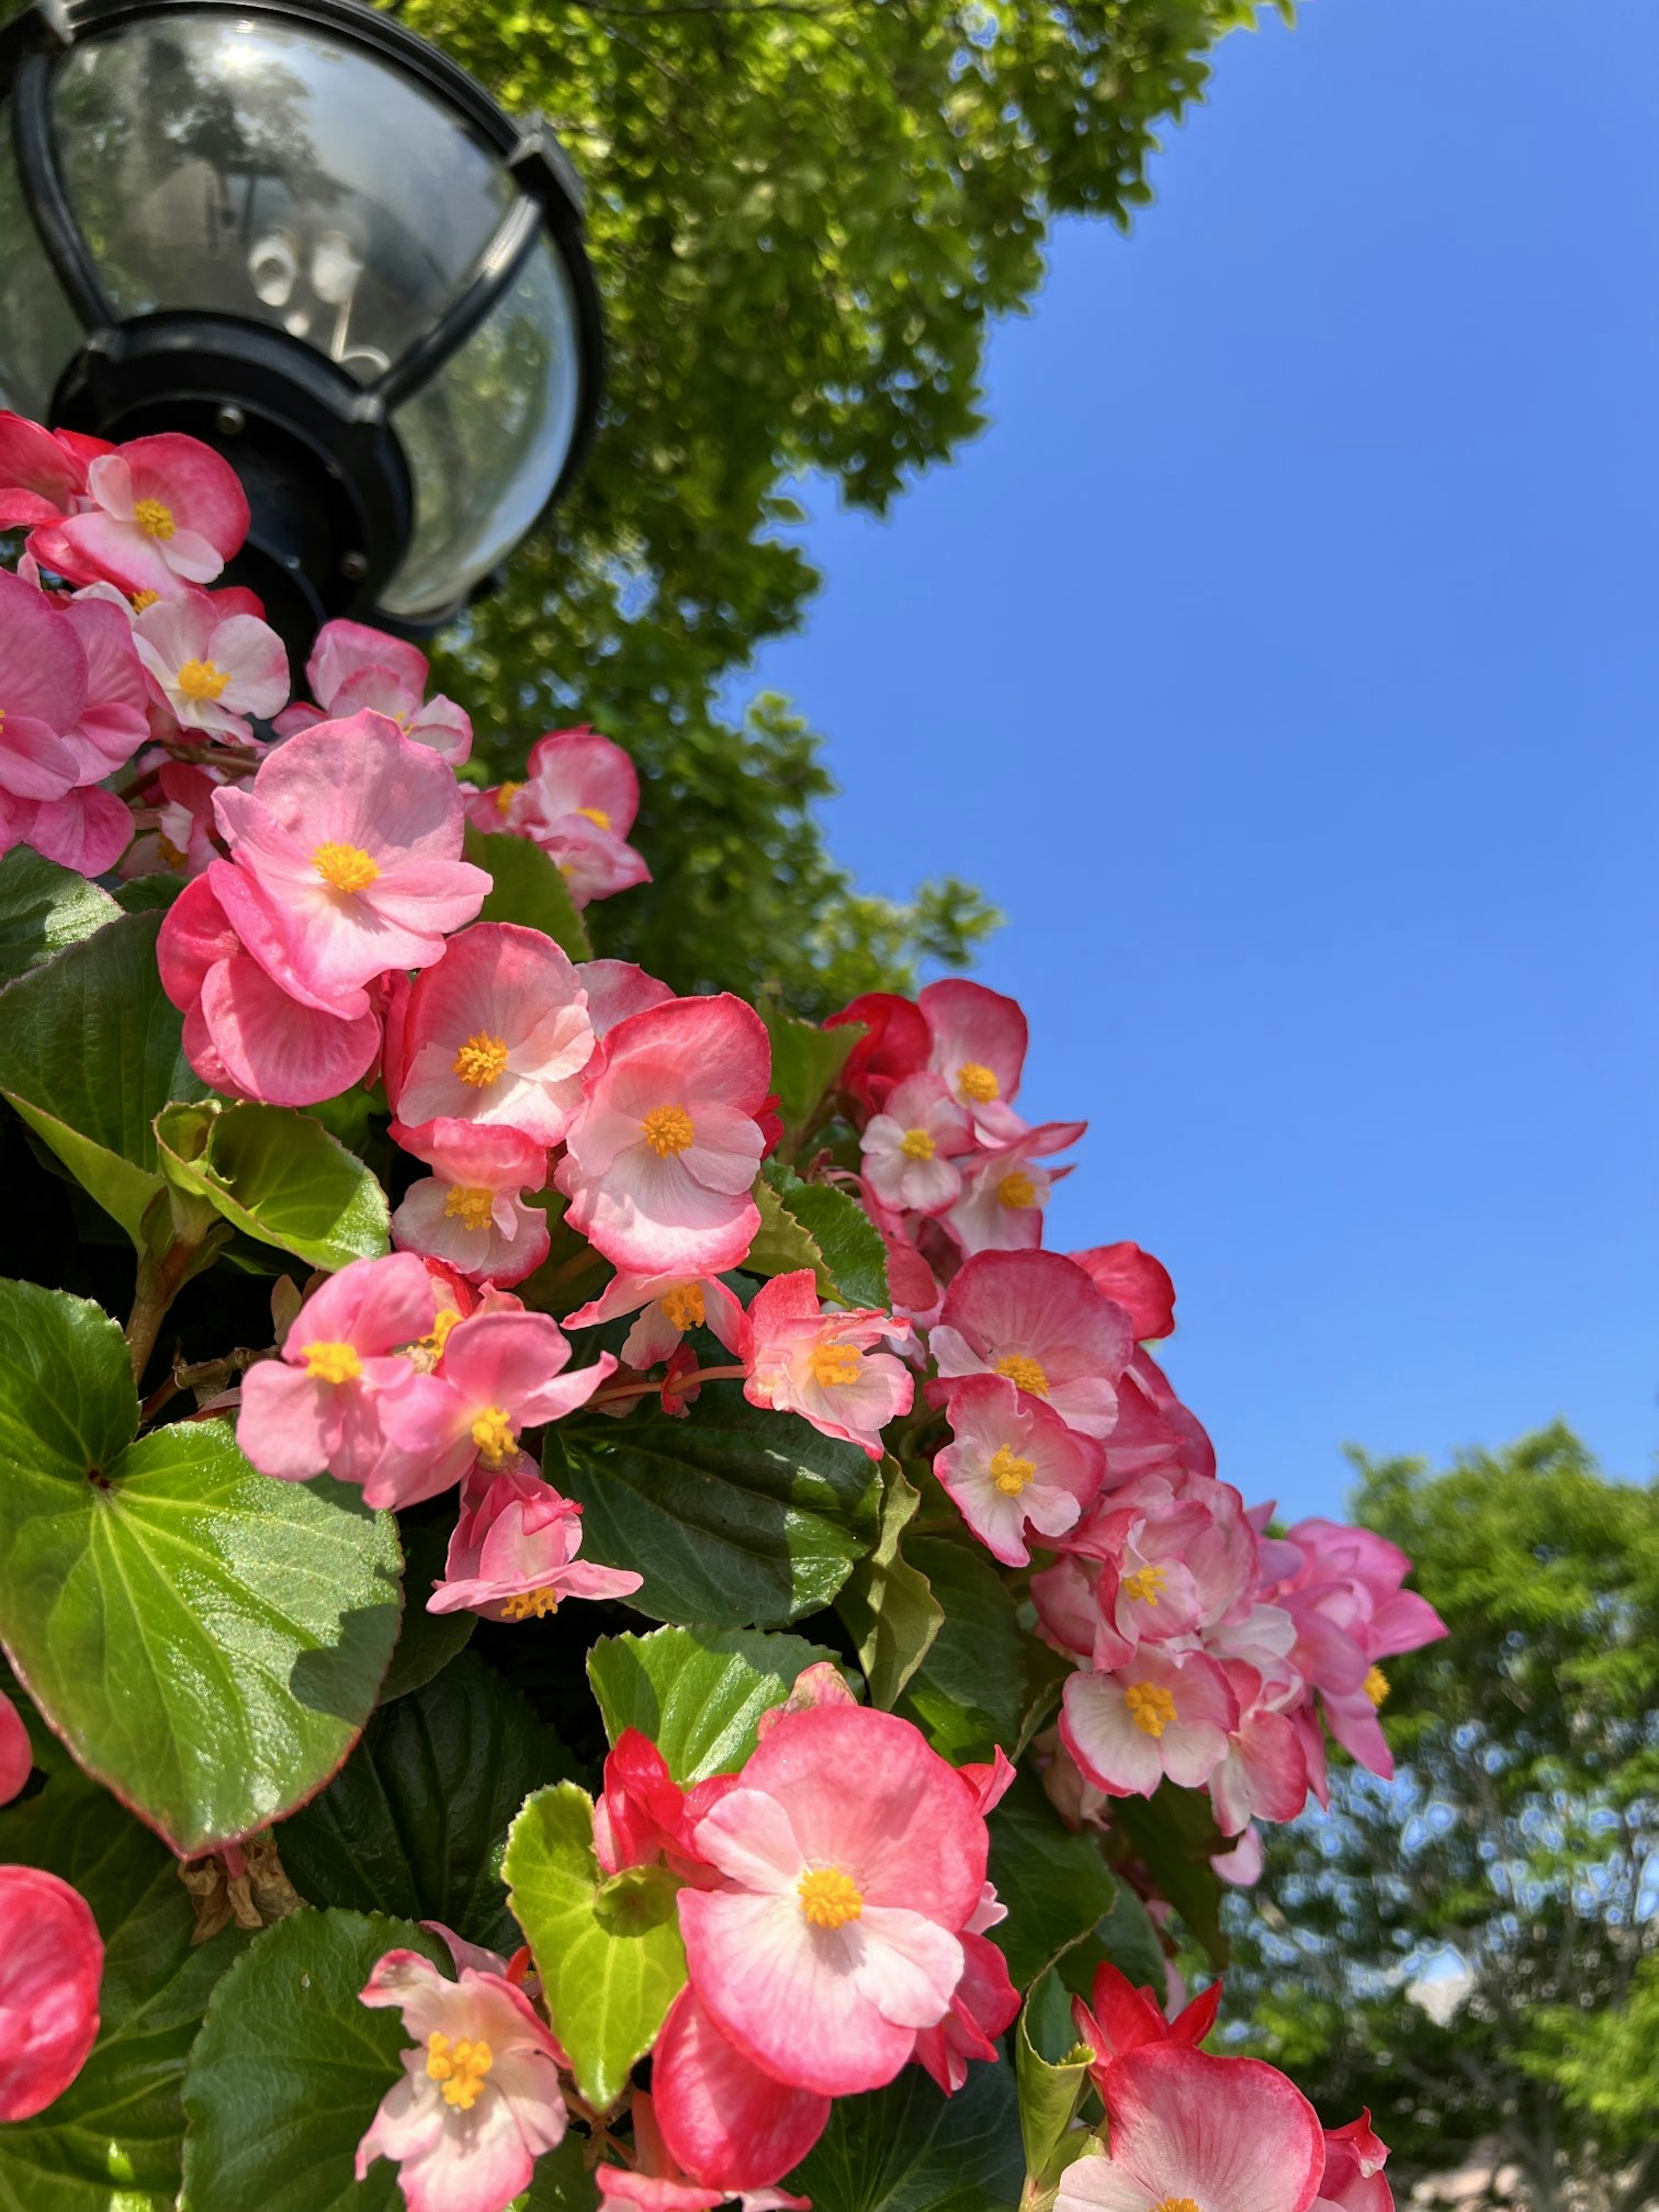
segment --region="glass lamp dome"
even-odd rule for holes
[[[0,405],[113,439],[174,428],[208,439],[239,470],[254,513],[248,551],[236,568],[290,633],[343,612],[413,630],[435,628],[477,592],[578,468],[592,436],[602,371],[602,331],[574,171],[544,125],[514,122],[459,67],[383,13],[349,0],[41,0],[0,37]]]

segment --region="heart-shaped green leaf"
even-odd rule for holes
[[[489,872],[493,887],[483,902],[479,920],[513,923],[538,930],[554,939],[573,961],[592,957],[592,947],[584,922],[556,863],[530,839],[508,833],[484,833],[470,823],[465,830],[465,858]]]
[[[206,1092],[183,1055],[181,1017],[162,992],[155,956],[160,916],[148,914],[122,916],[20,977],[0,995],[0,1089],[29,1126],[143,1250],[143,1216],[163,1185],[153,1123],[170,1100],[199,1100]]]
[[[257,1240],[292,1253],[314,1267],[336,1271],[356,1258],[381,1256],[389,1249],[389,1213],[385,1193],[369,1169],[311,1115],[293,1109],[250,1103],[224,1105],[216,1101],[169,1105],[157,1117],[155,1132],[162,1170],[177,1185],[208,1200],[228,1221]]]
[[[0,1816],[0,1861],[41,1866],[77,1888],[92,1910],[106,1947],[99,2039],[80,2075],[62,2096],[33,2119],[0,2126],[0,2207],[6,2212],[170,2212],[179,2182],[184,2117],[179,2094],[189,2052],[214,1984],[248,1941],[240,1929],[227,1929],[202,1947],[192,1946],[193,1911],[173,1860],[156,1838],[112,1804],[105,1793],[77,1776],[55,1778],[43,1795]]]
[[[588,1654],[588,1672],[612,1745],[628,1727],[636,1729],[658,1746],[675,1780],[684,1788],[713,1774],[738,1770],[755,1747],[758,1723],[764,1713],[784,1704],[801,1672],[814,1663],[835,1659],[833,1652],[799,1638],[755,1632],[665,1627],[647,1635],[602,1638]]]
[[[1128,1835],[1146,1866],[1156,1869],[1160,1892],[1181,1915],[1188,1929],[1205,1948],[1212,1965],[1218,1971],[1227,1964],[1230,1943],[1219,1920],[1223,1887],[1210,1863],[1212,1856],[1230,1848],[1216,1825],[1209,1798],[1203,1791],[1180,1790],[1166,1780],[1151,1798],[1128,1797],[1114,1802],[1114,1821]]]
[[[827,2128],[815,2149],[781,2185],[793,2194],[810,2196],[817,2212],[1010,2212],[1018,2201],[1024,2167],[1012,2071],[1006,2063],[973,2063],[964,2087],[947,2100],[918,2066],[908,2066],[890,2086],[874,2094],[835,2100]]]
[[[746,1271],[770,1277],[811,1267],[821,1294],[850,1308],[885,1310],[889,1303],[885,1249],[880,1236],[862,1208],[848,1193],[828,1184],[805,1182],[785,1164],[769,1161],[755,1185],[754,1195],[762,1217],[761,1227],[744,1263]]]
[[[851,1023],[827,1030],[790,1016],[775,1001],[763,997],[757,1006],[770,1036],[772,1054],[772,1086],[784,1125],[786,1157],[792,1157],[805,1130],[811,1124],[829,1088],[840,1073],[855,1042],[866,1034],[863,1024]]]
[[[933,1595],[926,1576],[908,1561],[900,1542],[921,1502],[898,1461],[889,1455],[881,1465],[882,1495],[878,1537],[868,1557],[858,1565],[840,1595],[836,1609],[852,1633],[868,1682],[871,1702],[883,1710],[891,1710],[922,1662],[944,1623],[944,1610]]]
[[[532,1796],[512,1826],[504,1865],[513,1909],[541,1973],[553,2029],[570,2057],[580,2092],[599,2109],[608,2108],[620,2094],[634,2063],[648,2050],[686,1976],[673,1881],[658,1869],[632,1869],[606,1881],[592,1848],[592,1799],[567,1781]]]
[[[414,2042],[397,2010],[367,2008],[358,1997],[379,1959],[391,1948],[414,1948],[453,1972],[440,1942],[407,1922],[339,1911],[298,1912],[263,1931],[218,1984],[191,2055],[182,2097],[188,2122],[179,2212],[403,2212],[394,2164],[378,2160],[362,2185],[354,2180],[355,2154],[385,2094],[401,2076],[399,2053]]]
[[[92,882],[22,846],[15,846],[0,860],[0,984],[6,983],[113,921],[121,910],[115,900]]]
[[[452,1525],[429,1520],[412,1526],[405,1520],[399,1530],[404,1553],[404,1605],[397,1644],[380,1696],[383,1705],[418,1689],[440,1674],[469,1643],[480,1619],[473,1613],[434,1613],[427,1610],[427,1601],[444,1571]]]
[[[1112,1907],[1116,1885],[1091,1834],[1069,1831],[1032,1775],[1023,1772],[988,1819],[991,1842],[990,1875],[1008,1909],[1008,1916],[988,1933],[1004,1952],[1012,1981],[1024,1989],[1061,1952],[1089,1933]]]
[[[546,1464],[550,1480],[584,1504],[584,1553],[605,1564],[634,1568],[646,1577],[629,1605],[659,1620],[721,1627],[781,1626],[829,1602],[876,1537],[877,1471],[858,1447],[822,1436],[803,1419],[750,1407],[734,1387],[708,1386],[687,1419],[637,1411],[621,1421],[599,1419],[550,1431]]]
[[[0,1641],[29,1693],[84,1769],[107,1784],[184,1856],[252,1832],[312,1796],[342,1763],[371,1711],[397,1634],[399,1557],[392,1516],[370,1515],[356,1492],[323,1478],[306,1486],[270,1480],[249,1467],[226,1422],[186,1422],[131,1441],[138,1412],[124,1337],[97,1306],[32,1285],[0,1281],[0,1339],[8,1348],[0,1378]]]
[[[1018,1741],[1025,1691],[1024,1647],[1012,1591],[987,1555],[954,1540],[935,1536],[913,1539],[905,1546],[908,1562],[927,1579],[933,1601],[944,1610],[939,1629],[908,1685],[899,1709],[922,1726],[934,1748],[952,1763],[988,1759],[998,1746],[1012,1754]]]

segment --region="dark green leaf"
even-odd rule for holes
[[[781,1626],[828,1603],[876,1538],[876,1471],[859,1447],[822,1436],[803,1419],[750,1407],[735,1387],[708,1387],[687,1419],[637,1411],[621,1422],[601,1419],[550,1432],[549,1474],[584,1504],[584,1553],[602,1563],[635,1568],[646,1581],[629,1603],[658,1620],[716,1626]]]
[[[757,1724],[763,1713],[785,1703],[797,1678],[808,1666],[835,1657],[831,1652],[799,1638],[754,1632],[665,1627],[652,1633],[600,1638],[588,1655],[588,1673],[612,1745],[627,1728],[635,1728],[659,1747],[675,1780],[684,1787],[714,1773],[736,1771],[756,1746]]]
[[[596,2212],[599,2193],[585,2154],[588,2139],[573,2129],[554,2151],[543,2154],[537,2161],[535,2176],[530,2189],[514,2203],[514,2212]]]
[[[188,2121],[181,2212],[403,2212],[393,2163],[378,2160],[361,2185],[352,2178],[356,2150],[386,2093],[401,2075],[399,2055],[412,2041],[397,2009],[367,2008],[358,1997],[379,1959],[390,1948],[415,1948],[449,1972],[448,1956],[439,1942],[409,1923],[340,1911],[298,1912],[262,1932],[219,1984],[191,2056],[183,2095]]]
[[[411,1528],[406,1525],[400,1530],[405,1560],[404,1577],[404,1602],[398,1638],[379,1700],[384,1705],[418,1688],[438,1674],[470,1642],[479,1616],[467,1610],[437,1614],[427,1610],[427,1600],[444,1570],[449,1531],[440,1522],[428,1522]]]
[[[491,1668],[465,1654],[424,1686],[380,1707],[344,1768],[324,1792],[283,1824],[279,1838],[284,1867],[309,1902],[444,1923],[471,1941],[511,1953],[517,1942],[498,1869],[507,1830],[528,1795],[570,1772],[569,1758],[557,1736]]]
[[[0,1817],[0,1861],[41,1866],[71,1884],[91,1906],[106,1947],[99,2040],[82,2072],[66,2092],[36,2118],[0,2127],[0,2212],[170,2212],[179,2185],[184,2116],[179,2095],[187,2057],[213,1986],[248,1940],[239,1929],[226,1929],[204,1946],[192,1947],[193,1911],[173,1857],[157,1840],[82,1778],[55,1778],[42,1795]]]
[[[854,1043],[866,1033],[862,1024],[848,1024],[830,1030],[792,1017],[770,996],[762,997],[758,1008],[769,1030],[772,1048],[772,1086],[785,1127],[785,1145],[790,1156],[813,1121],[827,1091],[841,1073]]]
[[[764,1168],[755,1194],[762,1213],[762,1227],[744,1264],[748,1272],[770,1276],[813,1267],[821,1294],[850,1308],[885,1310],[888,1304],[885,1249],[878,1232],[854,1197],[830,1184],[803,1182],[788,1166],[774,1159]]]
[[[908,2066],[889,2087],[872,2094],[836,2100],[819,2144],[782,2184],[793,2194],[811,2196],[816,2212],[1010,2212],[1019,2200],[1024,2166],[1014,2077],[1007,2064],[971,2063],[966,2085],[955,2097],[946,2100],[919,2066]]]
[[[1228,1943],[1219,1919],[1223,1888],[1208,1860],[1230,1847],[1217,1828],[1207,1796],[1200,1792],[1179,1790],[1166,1781],[1152,1798],[1127,1797],[1114,1802],[1113,1816],[1152,1875],[1158,1892],[1177,1911],[1218,1972],[1227,1964]]]
[[[923,1661],[944,1622],[943,1609],[933,1596],[926,1577],[908,1563],[900,1550],[901,1540],[921,1501],[897,1461],[890,1456],[883,1462],[880,1528],[878,1540],[869,1557],[858,1565],[842,1592],[836,1608],[854,1638],[873,1705],[890,1711]]]
[[[514,923],[541,931],[558,943],[573,961],[592,957],[592,948],[585,925],[556,864],[530,839],[507,833],[483,833],[470,823],[465,830],[465,858],[490,873],[494,884],[482,907],[480,920]]]
[[[119,909],[130,913],[165,910],[174,902],[185,886],[185,878],[164,871],[120,883],[112,896]]]
[[[1116,1885],[1091,1834],[1068,1831],[1033,1776],[1024,1771],[989,1818],[991,1850],[990,1875],[1008,1910],[1008,1917],[988,1932],[1004,1953],[1015,1985],[1024,1989],[1060,1952],[1089,1933],[1111,1906]]]
[[[914,1538],[906,1547],[909,1562],[927,1580],[933,1601],[943,1607],[944,1620],[908,1684],[901,1709],[922,1725],[935,1749],[953,1763],[988,1759],[998,1746],[1012,1755],[1017,1745],[1025,1691],[1024,1646],[1011,1589],[987,1556],[949,1538]]]
[[[169,1106],[157,1117],[156,1136],[164,1172],[179,1186],[207,1200],[227,1220],[254,1239],[293,1254],[313,1267],[333,1272],[356,1258],[382,1256],[389,1249],[389,1212],[385,1193],[369,1169],[311,1115],[293,1109],[245,1102],[227,1105],[216,1101]]]
[[[601,1875],[592,1842],[592,1800],[568,1781],[541,1791],[526,1804],[512,1828],[505,1863],[513,1911],[528,1942],[544,1983],[552,2027],[568,2055],[581,2093],[599,2109],[608,2108],[622,2093],[633,2064],[647,2051],[686,1975],[672,1881],[655,1868],[632,1869],[607,1881]]]
[[[392,1516],[370,1515],[357,1492],[323,1477],[307,1486],[270,1480],[248,1466],[225,1422],[185,1422],[129,1443],[138,1414],[125,1342],[117,1327],[94,1305],[32,1285],[0,1282],[0,1337],[8,1352],[0,1376],[0,1637],[18,1676],[78,1759],[185,1856],[200,1852],[276,1818],[321,1786],[346,1755],[372,1707],[397,1632],[398,1555]]]
[[[94,884],[24,847],[15,845],[0,860],[0,984],[7,983],[115,919],[120,910],[114,899]]]

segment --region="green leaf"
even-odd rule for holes
[[[165,910],[173,903],[185,887],[185,878],[166,872],[160,872],[120,883],[112,895],[118,909],[131,913]]]
[[[377,1711],[346,1765],[324,1793],[283,1823],[279,1840],[285,1869],[310,1902],[442,1922],[471,1941],[510,1952],[517,1943],[497,1865],[508,1829],[528,1795],[571,1771],[569,1757],[559,1738],[489,1667],[467,1654],[426,1685]]]
[[[665,1627],[645,1636],[626,1634],[600,1639],[588,1654],[588,1674],[612,1745],[631,1726],[657,1744],[674,1779],[684,1788],[714,1773],[736,1771],[755,1748],[758,1723],[763,1713],[784,1705],[799,1674],[816,1662],[834,1659],[834,1653],[799,1638],[756,1632]]]
[[[203,1947],[192,1946],[193,1911],[171,1855],[146,1830],[112,1805],[106,1794],[77,1777],[55,1779],[43,1794],[0,1817],[0,1862],[40,1865],[74,1886],[91,1907],[106,1947],[99,2039],[80,2075],[63,2095],[35,2118],[0,2127],[0,2212],[170,2212],[179,2185],[184,2117],[179,2095],[186,2060],[213,1985],[248,1940],[241,1931],[228,1928]]]
[[[605,1564],[634,1568],[646,1578],[629,1604],[658,1620],[724,1627],[782,1626],[830,1602],[876,1536],[877,1480],[874,1468],[858,1446],[822,1436],[803,1419],[750,1407],[736,1389],[710,1385],[686,1419],[638,1411],[619,1422],[603,1418],[550,1431],[547,1455],[549,1477],[584,1504],[584,1553]]]
[[[1223,1887],[1209,1863],[1211,1856],[1231,1848],[1217,1827],[1208,1797],[1201,1792],[1180,1790],[1166,1781],[1152,1798],[1129,1797],[1114,1802],[1113,1822],[1126,1833],[1153,1876],[1158,1893],[1176,1909],[1218,1972],[1226,1966],[1230,1948],[1219,1918]]]
[[[678,1923],[675,1882],[659,1869],[641,1867],[605,1881],[592,1847],[592,1800],[573,1783],[564,1782],[532,1796],[513,1825],[504,1863],[513,1909],[541,1974],[554,2031],[569,2056],[580,2092],[598,2108],[607,2109],[620,2095],[633,2065],[649,2048],[685,1978],[684,1955]]]
[[[899,1547],[903,1532],[919,1508],[920,1499],[896,1460],[889,1455],[881,1464],[880,1533],[871,1554],[854,1569],[836,1607],[854,1637],[872,1705],[890,1711],[926,1657],[944,1622],[944,1610],[932,1595],[927,1577],[906,1560]]]
[[[572,2129],[556,2148],[538,2159],[534,2179],[529,2190],[514,2201],[514,2212],[595,2212],[599,2203],[598,2185],[589,2170],[585,2153],[589,2138]]]
[[[923,1728],[934,1748],[952,1763],[988,1759],[997,1746],[1013,1755],[1025,1696],[1024,1647],[1012,1590],[987,1556],[947,1537],[914,1538],[907,1547],[909,1562],[927,1581],[933,1601],[943,1607],[944,1619],[908,1686],[902,1708]]]
[[[773,996],[763,995],[757,1008],[769,1032],[772,1052],[772,1086],[785,1127],[785,1146],[791,1156],[815,1118],[825,1096],[843,1067],[854,1043],[866,1033],[863,1024],[852,1023],[829,1030],[788,1015]]]
[[[157,1117],[155,1132],[163,1171],[180,1187],[207,1200],[223,1218],[255,1239],[293,1254],[315,1267],[334,1272],[357,1258],[382,1256],[389,1249],[389,1212],[385,1193],[369,1169],[312,1116],[292,1109],[245,1103],[226,1105],[214,1099],[198,1104],[170,1104]]]
[[[1093,1941],[1102,1956],[1120,1970],[1136,1989],[1149,1986],[1162,1997],[1166,1980],[1164,1954],[1145,1904],[1126,1881],[1119,1880],[1110,1909],[1097,1923]],[[1091,1949],[1086,1945],[1066,1955],[1066,1965]],[[1094,1960],[1090,1959],[1091,1982]]]
[[[155,950],[161,917],[151,914],[123,916],[20,977],[0,994],[0,1091],[95,1200],[118,1222],[142,1251],[143,1215],[163,1186],[153,1127],[155,1117],[170,1100],[198,1101],[206,1091],[182,1054],[182,1019],[161,990]]]
[[[406,1522],[399,1531],[404,1553],[404,1603],[398,1640],[379,1698],[382,1706],[419,1688],[442,1671],[470,1642],[480,1616],[465,1610],[450,1613],[434,1613],[426,1607],[434,1583],[442,1577],[450,1531],[439,1522],[428,1522],[410,1528]]]
[[[92,882],[22,846],[15,846],[0,860],[0,984],[7,983],[114,920],[121,910],[114,899]]]
[[[248,1466],[225,1422],[185,1422],[131,1442],[138,1412],[124,1338],[97,1306],[32,1285],[0,1281],[0,1338],[8,1352],[0,1376],[0,1642],[27,1691],[85,1771],[106,1783],[184,1856],[263,1826],[317,1790],[344,1759],[372,1708],[397,1633],[398,1553],[392,1516],[370,1515],[356,1491],[323,1478],[306,1486],[269,1480]]]
[[[889,1301],[884,1247],[878,1232],[854,1198],[830,1184],[804,1182],[782,1163],[773,1159],[765,1165],[753,1191],[763,1222],[743,1267],[751,1273],[772,1276],[809,1267],[814,1270],[821,1295],[849,1308],[885,1310]]]
[[[1034,1777],[1023,1771],[989,1818],[991,1841],[990,1875],[1009,1910],[1007,1917],[988,1933],[1003,1951],[1015,1985],[1024,1989],[1062,1951],[1093,1929],[1112,1905],[1116,1886],[1092,1835],[1068,1831]]]
[[[465,859],[490,873],[494,884],[480,910],[480,920],[517,924],[541,931],[558,944],[573,961],[592,958],[592,946],[585,925],[556,864],[532,840],[508,833],[484,833],[470,823],[465,832]]]
[[[386,2091],[401,2077],[400,2054],[412,2041],[397,2009],[363,2007],[358,1996],[380,1958],[391,1948],[415,1948],[449,1972],[450,1960],[439,1942],[410,1923],[341,1911],[305,1911],[283,1919],[258,1936],[216,1989],[184,2082],[187,2122],[180,2212],[403,2212],[393,2163],[377,2160],[362,2185],[354,2180],[355,2152]]]
[[[1021,2134],[1025,2159],[1028,2193],[1034,2195],[1053,2185],[1074,2147],[1065,2142],[1087,2081],[1092,2053],[1073,2034],[1066,1990],[1053,1971],[1045,1971],[1031,1989],[1020,2014],[1016,2033],[1016,2070]]]
[[[1019,2198],[1024,2166],[1014,2077],[1006,2063],[972,2063],[964,2088],[947,2100],[919,2066],[907,2067],[890,2087],[872,2094],[835,2100],[826,2130],[813,2151],[781,2185],[793,2194],[811,2196],[816,2212],[1009,2212]]]

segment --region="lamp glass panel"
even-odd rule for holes
[[[439,319],[516,195],[501,161],[456,116],[386,62],[326,31],[215,8],[188,8],[137,20],[76,44],[53,77],[53,120],[66,189],[118,314],[125,319],[160,309],[225,313],[272,325],[316,348],[362,382],[372,382]]]
[[[35,420],[46,420],[56,384],[82,343],[80,325],[60,287],[27,214],[16,168],[9,106],[0,103],[0,404]]]
[[[410,462],[415,486],[416,520],[410,550],[380,601],[389,613],[415,618],[450,606],[491,570],[533,524],[554,489],[571,447],[581,387],[577,304],[562,260],[544,233],[538,239],[517,278],[478,328],[429,382],[393,413],[392,421]]]

